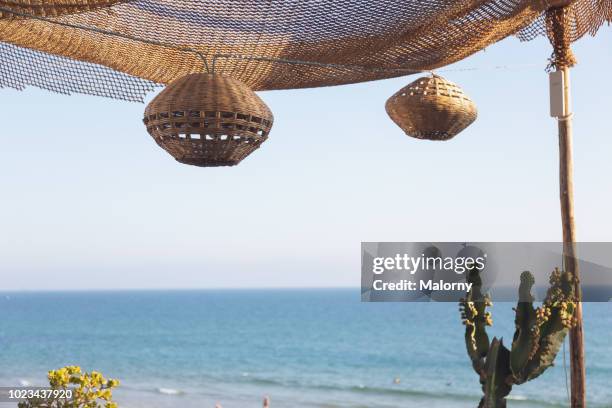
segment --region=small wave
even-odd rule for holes
[[[179,395],[183,394],[183,392],[179,390],[171,388],[157,388],[156,391],[161,394],[168,395]]]
[[[362,384],[351,386],[325,385],[321,384],[317,385],[308,385],[266,378],[251,376],[248,382],[256,385],[309,389],[323,391],[336,391],[353,393],[358,394],[386,395],[400,397],[412,397],[429,399],[448,400],[475,401],[481,399],[481,394],[469,394],[450,392],[429,391],[399,387],[388,388],[384,387],[369,386]],[[523,403],[536,403],[548,407],[563,407],[564,405],[551,401],[528,398],[527,396],[519,394],[510,394],[506,399],[515,401],[520,404]]]
[[[347,387],[319,386],[318,388],[322,389],[351,391],[349,392],[371,394],[387,395],[408,396],[429,398],[442,399],[453,399],[470,400],[474,398],[474,396],[459,393],[437,392],[431,392],[406,388],[396,388],[374,387],[365,386],[361,384],[357,386]]]
[[[258,385],[266,385],[283,386],[287,386],[290,384],[288,384],[284,381],[280,381],[272,379],[257,377],[249,377],[251,378],[247,381],[250,383]]]
[[[18,382],[20,386],[25,387],[30,386],[33,384],[29,381],[24,379],[19,379]]]
[[[248,381],[249,383],[264,386],[273,386],[295,388],[301,388],[324,391],[336,391],[366,394],[391,395],[401,396],[426,397],[440,399],[456,399],[471,400],[480,396],[478,395],[469,395],[457,393],[450,393],[432,392],[403,388],[399,388],[373,387],[362,384],[351,386],[327,385],[322,384],[312,385],[301,384],[294,381],[282,381],[274,379],[251,376]]]

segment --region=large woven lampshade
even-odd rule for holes
[[[463,91],[459,86],[437,75],[420,78],[401,89],[387,100],[386,111],[394,122],[409,136],[421,139],[436,140],[447,140],[452,138],[472,123],[477,118],[477,109],[475,104]]]
[[[224,76],[208,74],[190,74],[171,83],[151,101],[145,110],[144,122],[150,134],[158,144],[181,163],[205,167],[235,165],[259,147],[267,138],[273,123],[273,115],[267,106],[253,91],[240,81]]]

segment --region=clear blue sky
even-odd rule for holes
[[[141,122],[144,105],[82,95],[63,96],[32,88],[22,92],[0,88],[3,121],[0,154],[0,290],[29,289],[258,287],[287,286],[359,286],[360,241],[557,241],[561,236],[558,191],[556,122],[548,116],[548,78],[544,70],[551,46],[543,39],[524,44],[512,37],[450,68],[480,68],[474,71],[439,71],[443,76],[461,85],[479,106],[479,120],[450,142],[436,143],[407,138],[388,118],[383,107],[386,99],[416,76],[341,87],[260,93],[276,115],[269,141],[237,167],[205,169],[178,164],[152,141]],[[575,125],[576,205],[579,240],[612,241],[611,195],[612,151],[609,68],[612,64],[612,30],[604,26],[596,38],[586,37],[573,47],[580,63],[572,72]],[[501,64],[512,69],[490,69]]]

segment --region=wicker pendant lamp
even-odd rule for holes
[[[409,136],[420,139],[437,140],[447,140],[452,138],[472,123],[477,118],[477,109],[475,104],[463,91],[459,86],[439,76],[433,74],[429,76],[420,78],[401,89],[386,101],[386,111],[393,121]]]
[[[151,101],[145,110],[144,122],[149,133],[160,147],[164,149],[181,163],[205,167],[236,165],[260,146],[267,138],[273,123],[273,115],[265,103],[248,87],[240,81],[224,76],[209,74],[190,74],[171,83]]]

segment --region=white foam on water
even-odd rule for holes
[[[511,400],[524,401],[528,399],[526,396],[520,395],[510,395],[505,398]]]
[[[157,388],[157,392],[161,394],[168,395],[178,395],[183,393],[179,390],[171,388]]]

